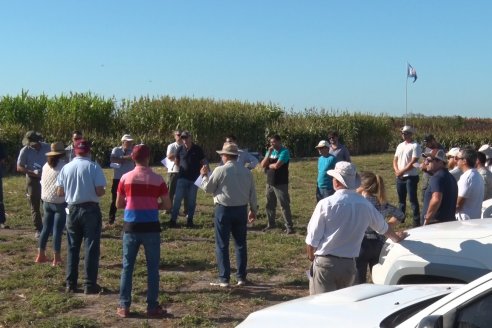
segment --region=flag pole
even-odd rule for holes
[[[406,78],[405,95],[405,110],[404,125],[407,125],[408,106],[408,75]]]

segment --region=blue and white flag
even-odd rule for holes
[[[413,83],[417,80],[417,74],[415,69],[408,63],[407,64],[407,78],[414,78]]]

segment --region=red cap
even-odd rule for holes
[[[133,147],[132,155],[132,159],[135,160],[140,161],[150,157],[150,149],[147,145],[143,144],[140,144]]]
[[[80,140],[76,140],[73,147],[74,149],[75,154],[79,155],[83,155],[89,153],[91,148],[91,145],[89,141],[82,139],[78,139]]]

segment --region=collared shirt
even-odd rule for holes
[[[200,174],[200,170],[202,166],[202,161],[206,161],[205,155],[201,147],[193,143],[188,150],[184,145],[179,146],[177,150],[176,156],[179,157],[180,169],[179,174],[179,178],[184,178],[193,182],[197,179]]]
[[[46,153],[50,152],[51,148],[49,144],[41,142],[41,146],[39,150],[37,150],[29,145],[25,146],[21,149],[18,157],[17,164],[18,165],[25,168],[29,170],[42,170],[42,168],[47,161]]]
[[[174,142],[170,144],[167,146],[166,156],[170,156],[168,155],[172,154],[175,156],[176,156],[178,148],[179,148],[180,144],[176,143],[178,142]],[[173,165],[171,172],[174,173],[178,173],[179,171],[179,167],[175,165]]]
[[[458,214],[463,214],[467,215],[469,219],[477,219],[481,217],[481,212],[484,190],[484,184],[483,180],[481,176],[475,168],[473,168],[464,172],[460,178],[458,182],[458,197],[462,197],[465,198],[461,209]],[[464,215],[459,215],[460,219]]]
[[[99,203],[99,198],[96,194],[95,187],[102,187],[106,186],[106,180],[103,172],[100,166],[96,163],[85,157],[80,157],[78,156],[63,167],[58,175],[56,185],[63,188],[65,193],[65,201],[70,205],[79,204],[89,202],[94,202]]]
[[[120,180],[117,192],[120,196],[126,198],[126,205],[124,213],[124,232],[160,232],[159,214],[158,205],[158,198],[168,195],[168,189],[162,177],[154,172],[150,167],[136,166],[133,170],[123,175]]]
[[[124,147],[121,146],[113,148],[111,155],[111,159],[121,159],[120,167],[118,168],[114,168],[114,174],[113,179],[119,179],[123,176],[122,175],[134,169],[135,165],[132,159],[122,159],[123,156],[127,156],[131,154],[132,152],[132,148],[127,149],[123,149],[123,148]]]
[[[327,171],[334,168],[337,161],[336,157],[330,154],[327,156],[320,156],[318,160],[318,170],[317,185],[320,189],[324,189],[333,190],[333,178],[327,174]]]
[[[317,204],[307,227],[307,235],[305,240],[306,244],[316,248],[315,255],[333,255],[343,257],[357,257],[359,254],[362,240],[368,226],[380,234],[384,234],[388,229],[388,225],[382,216],[373,205],[362,196],[353,190],[342,189],[336,191],[333,195],[323,199]]]
[[[421,154],[421,146],[417,143],[415,141],[409,142],[404,141],[398,145],[394,155],[397,159],[397,166],[400,171],[407,166],[411,162],[413,158],[420,158]],[[418,170],[414,167],[410,170],[405,172],[401,177],[414,176],[418,176]]]
[[[255,185],[252,173],[248,169],[241,165],[236,161],[228,161],[227,163],[216,168],[212,173],[210,177],[204,177],[202,181],[201,187],[205,192],[214,194],[214,203],[226,206],[241,206],[246,205],[249,203],[251,211],[256,212],[257,206],[257,199]]]
[[[330,145],[329,149],[329,153],[334,156],[336,157],[337,162],[340,161],[344,161],[351,162],[351,160],[349,152],[346,146],[342,144],[339,143],[336,149],[332,148],[332,145]]]

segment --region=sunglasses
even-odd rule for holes
[[[440,160],[436,158],[427,158],[423,161],[425,161],[425,163],[429,163],[433,161],[437,162],[438,161]]]
[[[463,157],[459,157],[457,156],[455,157],[454,157],[456,161],[465,159]]]

